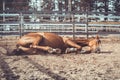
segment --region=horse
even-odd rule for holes
[[[81,40],[80,38],[78,39],[73,39],[65,37],[62,37],[54,33],[46,32],[33,32],[35,33],[30,33],[26,34],[20,38],[17,42],[15,51],[17,52],[15,53],[20,53],[18,52],[22,51],[26,53],[29,53],[33,51],[33,53],[36,53],[37,50],[47,51],[49,53],[67,53],[74,52],[72,51],[79,53],[77,52],[82,52],[82,47],[87,46],[91,47],[90,48],[89,50],[90,52],[92,51],[96,51],[94,52],[100,51],[99,45],[100,47],[100,41],[99,36],[95,36],[97,37],[91,39],[87,39]]]
[[[88,38],[89,39],[82,38],[84,39],[80,38],[78,38],[71,41],[73,41],[77,44],[81,46],[81,47],[85,47],[88,46],[89,48],[90,49],[86,52],[91,52],[100,53],[100,49],[101,39],[100,41],[98,34],[96,37]]]

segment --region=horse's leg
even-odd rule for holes
[[[81,46],[72,41],[68,39],[67,41],[66,39],[66,44],[72,47],[74,47],[78,49],[79,50],[83,49],[82,48]]]
[[[55,53],[53,52],[57,53],[61,53],[61,49],[58,48],[54,49],[52,47],[46,46],[33,46],[33,48],[40,49],[46,51],[48,51],[50,53]]]
[[[35,35],[35,39],[32,44],[31,46],[30,44],[30,48],[34,48],[34,53],[36,53],[37,49],[36,50],[35,46],[38,46],[39,42],[41,42],[43,37],[41,35],[37,35],[36,37]]]
[[[32,51],[34,49],[23,47],[24,46],[19,46],[19,50],[20,49],[24,52],[28,53]]]
[[[12,52],[17,55],[19,55],[23,53],[30,53],[34,50],[33,49],[24,47],[22,46],[17,46],[17,49],[16,49]]]
[[[68,39],[65,40],[65,44],[66,44],[70,46],[75,48],[68,48],[66,49],[66,53],[76,51],[81,51],[82,47],[74,42]]]
[[[35,53],[37,49],[41,49],[42,50],[50,52],[48,53],[53,53],[53,52],[57,53],[61,53],[61,50],[57,48],[55,49],[52,48],[47,46],[39,46],[38,44],[42,41],[43,37],[41,35],[37,35],[39,36],[36,36],[34,41],[33,42],[31,46],[30,44],[30,48],[36,49],[34,50],[34,54]]]

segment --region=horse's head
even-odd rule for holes
[[[100,51],[100,47],[101,41],[98,35],[97,36],[89,40],[89,43],[90,49],[92,52],[99,53]]]

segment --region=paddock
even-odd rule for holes
[[[4,55],[7,53],[11,52],[14,47],[15,47],[15,42],[20,38],[14,37],[8,37],[0,39],[0,78],[4,80],[4,79],[9,80],[7,79],[16,80],[32,79],[35,80],[39,79],[46,80],[44,79],[51,80],[74,80],[78,79],[85,80],[83,79],[92,80],[100,79],[113,80],[119,80],[120,78],[120,56],[119,52],[120,48],[120,37],[112,37],[114,36],[107,38],[102,37],[101,39],[102,41],[101,49],[101,53],[99,54],[94,53],[88,54],[76,54],[74,53],[57,55],[53,54],[41,53],[34,55],[25,55],[15,56],[17,55],[10,56]]]

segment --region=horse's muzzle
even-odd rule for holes
[[[100,51],[101,51],[99,47],[95,49],[94,52],[96,53],[100,53]]]

